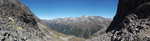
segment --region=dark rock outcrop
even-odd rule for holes
[[[100,35],[97,37],[87,40],[88,41],[150,41],[150,0],[119,0],[118,8],[117,13],[112,22],[106,31],[106,34],[102,35]]]
[[[149,29],[150,25],[150,0],[119,0],[119,4],[118,9],[116,16],[115,16],[113,21],[109,27],[106,32],[111,33],[112,37],[111,35],[111,41],[150,41],[150,35],[149,31],[150,33],[150,27]]]

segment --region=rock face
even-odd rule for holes
[[[111,33],[111,41],[150,41],[150,0],[119,0],[119,4],[118,9],[116,16],[115,16],[113,21],[109,27],[106,32],[109,33]]]
[[[48,37],[44,37],[46,36],[41,30],[38,26],[38,20],[31,12],[28,8],[17,0],[0,0],[0,41],[46,41]]]
[[[63,34],[59,33],[58,33],[47,28],[47,27],[40,23],[40,20],[35,16],[31,13],[31,11],[23,4],[19,2],[21,1],[17,0],[0,0],[0,41],[84,41],[82,40],[79,38],[78,38],[71,36],[67,36]]]
[[[150,41],[150,0],[119,0],[119,3],[117,13],[112,22],[106,31],[106,34],[102,35],[100,35],[97,37],[87,40],[88,41]]]
[[[52,19],[54,20],[42,21],[48,24],[48,28],[49,26],[50,28],[55,30],[59,32],[61,32],[68,35],[69,33],[69,35],[73,35],[79,37],[88,38],[92,35],[98,31],[100,32],[98,33],[101,33],[101,35],[104,31],[105,33],[105,31],[111,22],[111,20],[109,19],[98,16],[83,16],[79,17],[74,17],[62,18]],[[100,31],[98,30],[102,30]]]
[[[42,24],[40,20],[35,16],[34,16],[30,10],[25,5],[19,2],[21,1],[18,0],[0,0],[0,41],[84,41],[84,39],[75,37],[73,36],[66,35],[61,33],[59,33],[50,29],[48,29],[48,27]]]

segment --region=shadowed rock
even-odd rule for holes
[[[107,28],[106,33],[107,34],[101,35],[100,35],[97,37],[87,40],[88,41],[150,41],[150,0],[119,0],[118,8],[117,13],[109,27]]]
[[[149,29],[150,25],[149,26],[150,22],[150,0],[119,0],[118,10],[116,16],[115,15],[114,19],[111,24],[108,28],[106,32],[111,33],[112,37],[111,35],[111,41],[149,41],[150,39],[149,34],[150,36],[150,27]]]

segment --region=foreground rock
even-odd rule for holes
[[[87,41],[89,41],[93,40],[94,41],[150,41],[150,0],[119,0],[119,4],[117,13],[112,22],[108,28],[106,32],[108,32],[102,36],[100,34],[99,37],[94,38],[90,40]],[[107,36],[104,36],[105,35]]]
[[[33,15],[29,9],[23,4],[18,1],[20,0],[0,0],[0,41],[83,41],[82,39],[74,37],[75,36],[67,36],[63,34],[59,33],[56,32],[49,29],[47,29],[47,27],[40,23],[39,19]]]
[[[150,41],[150,32],[149,34],[150,30],[150,3],[149,5],[150,1],[150,0],[120,0],[118,11],[116,17],[115,16],[114,20],[108,29],[107,32],[112,33],[112,37],[111,35],[112,40],[110,41]]]

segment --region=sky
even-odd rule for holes
[[[35,15],[41,19],[50,19],[59,18],[68,17],[72,17],[87,16],[102,16],[108,18],[113,18],[114,14],[115,15],[117,7],[117,0],[21,0],[24,4],[28,6]]]

